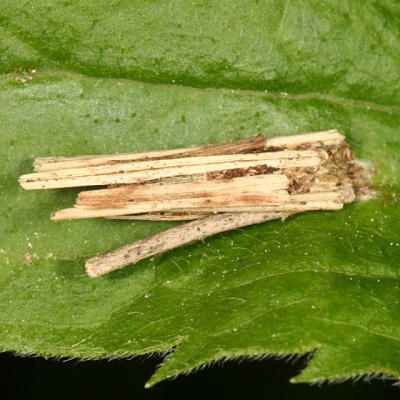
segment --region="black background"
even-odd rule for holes
[[[393,381],[373,380],[348,381],[340,383],[316,385],[300,384],[290,384],[288,380],[306,366],[306,356],[289,361],[272,359],[258,361],[226,362],[222,365],[217,364],[186,376],[181,376],[171,381],[163,382],[150,389],[144,389],[144,384],[163,359],[157,357],[135,358],[130,360],[124,359],[109,361],[86,361],[45,359],[41,357],[22,357],[7,353],[1,353],[0,360],[3,399],[45,399],[49,398],[61,399],[65,398],[74,399],[108,398],[113,399],[186,399],[197,398],[214,399],[236,398],[275,399],[400,399],[400,388],[393,386]]]

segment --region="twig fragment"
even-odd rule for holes
[[[221,170],[255,167],[259,165],[266,165],[273,168],[285,169],[301,167],[312,167],[316,168],[320,165],[323,155],[319,152],[312,150],[297,151],[291,150],[257,153],[234,154],[179,158],[128,162],[111,165],[104,165],[88,167],[66,169],[22,175],[19,180],[23,188],[27,190],[90,186],[95,186],[136,183],[156,180],[170,177],[203,174]]]
[[[101,276],[130,264],[133,264],[143,259],[162,252],[175,248],[184,244],[226,231],[250,225],[277,219],[285,219],[289,214],[287,213],[231,213],[227,214],[213,215],[197,220],[166,230],[124,246],[110,252],[93,257],[86,262],[86,271],[89,276],[93,278]]]
[[[109,217],[118,215],[173,211],[221,212],[232,206],[247,206],[252,207],[256,202],[260,205],[279,205],[289,200],[287,191],[289,180],[286,175],[278,174],[266,174],[268,175],[245,176],[227,180],[217,180],[161,185],[133,185],[94,191],[82,192],[79,196],[76,206],[70,209],[60,210],[51,217],[55,220],[76,218]]]
[[[256,151],[265,147],[266,139],[263,135],[259,135],[252,137],[232,142],[218,144],[207,146],[186,148],[158,151],[109,155],[91,155],[72,157],[40,157],[35,159],[34,164],[35,172],[44,172],[65,169],[79,168],[103,165],[114,165],[120,163],[164,159],[214,155],[236,154]]]

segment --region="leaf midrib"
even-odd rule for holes
[[[216,92],[220,95],[237,95],[247,97],[259,97],[274,100],[302,100],[306,101],[311,100],[317,100],[369,110],[377,111],[393,115],[400,115],[400,106],[389,106],[361,100],[356,100],[343,97],[314,92],[310,92],[301,94],[297,94],[277,92],[267,92],[260,90],[238,89],[233,89],[220,87],[214,88],[210,87],[204,88],[173,83],[156,83],[126,78],[102,77],[98,77],[85,74],[71,70],[63,70],[65,71],[50,72],[48,71],[38,74],[36,78],[57,77],[79,78],[83,79],[86,78],[101,81],[115,81],[120,83],[125,81],[134,84],[159,87],[164,88],[172,88],[186,90],[201,90],[207,92]],[[10,83],[16,74],[7,73],[9,74],[0,74],[1,85],[4,86]],[[30,86],[36,83],[31,81]]]
[[[79,71],[64,63],[60,63],[48,54],[43,53],[42,49],[39,49],[30,42],[21,38],[13,32],[13,33],[4,28],[7,33],[31,48],[55,65],[61,65],[63,69],[55,73],[62,74],[68,73],[84,77],[95,79],[95,78],[107,80],[125,81],[142,84],[165,87],[177,87],[189,89],[196,89],[208,91],[218,91],[222,94],[237,94],[247,96],[255,96],[270,99],[307,100],[319,100],[326,101],[338,104],[349,105],[361,108],[371,109],[382,112],[400,115],[400,106],[391,106],[383,104],[371,102],[364,100],[357,100],[350,97],[343,97],[327,94],[315,92],[298,93],[282,92],[272,92],[259,89],[239,89],[232,87],[221,87],[223,86],[210,87],[198,85],[189,85],[175,82],[167,83],[161,80],[157,81],[156,77],[147,80],[143,80],[126,77],[115,77],[104,75],[92,75],[86,72]],[[0,74],[0,76],[10,76],[13,74]],[[45,72],[46,75],[53,75],[53,72]]]

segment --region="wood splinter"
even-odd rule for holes
[[[354,158],[348,144],[344,143],[344,136],[334,130],[280,137],[265,138],[261,135],[232,142],[208,146],[139,153],[91,156],[37,158],[34,163],[35,173],[21,176],[19,181],[26,190],[92,186],[107,186],[100,189],[81,192],[74,207],[56,212],[51,219],[91,218],[96,217],[137,220],[191,221],[87,260],[85,269],[90,277],[97,277],[156,254],[222,232],[275,219],[284,219],[291,215],[313,210],[337,210],[368,192],[368,173]]]
[[[155,234],[101,255],[96,256],[86,261],[86,272],[90,277],[95,278],[130,264],[134,264],[143,259],[151,256],[180,246],[184,244],[226,231],[250,225],[277,219],[284,219],[290,214],[286,213],[266,213],[259,212],[255,213],[226,213],[213,215],[184,224]]]

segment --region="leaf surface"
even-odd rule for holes
[[[399,277],[400,240],[399,175],[400,170],[399,7],[395,0],[366,5],[362,2],[256,2],[195,1],[151,2],[101,1],[88,5],[86,1],[15,1],[5,1],[0,13],[0,162],[2,166],[0,185],[0,349],[19,353],[88,358],[128,356],[174,350],[151,379],[150,384],[220,359],[243,356],[280,355],[318,351],[296,381],[336,379],[379,372],[400,377],[400,300]],[[261,133],[267,136],[290,134],[335,128],[344,133],[357,157],[375,165],[380,173],[374,177],[375,198],[366,202],[355,202],[336,212],[314,212],[218,235],[143,261],[102,278],[90,279],[84,273],[84,259],[174,225],[170,223],[99,220],[49,221],[50,213],[72,205],[79,189],[23,192],[16,181],[21,174],[32,172],[32,161],[36,156],[92,154],[154,150],[229,141]]]

